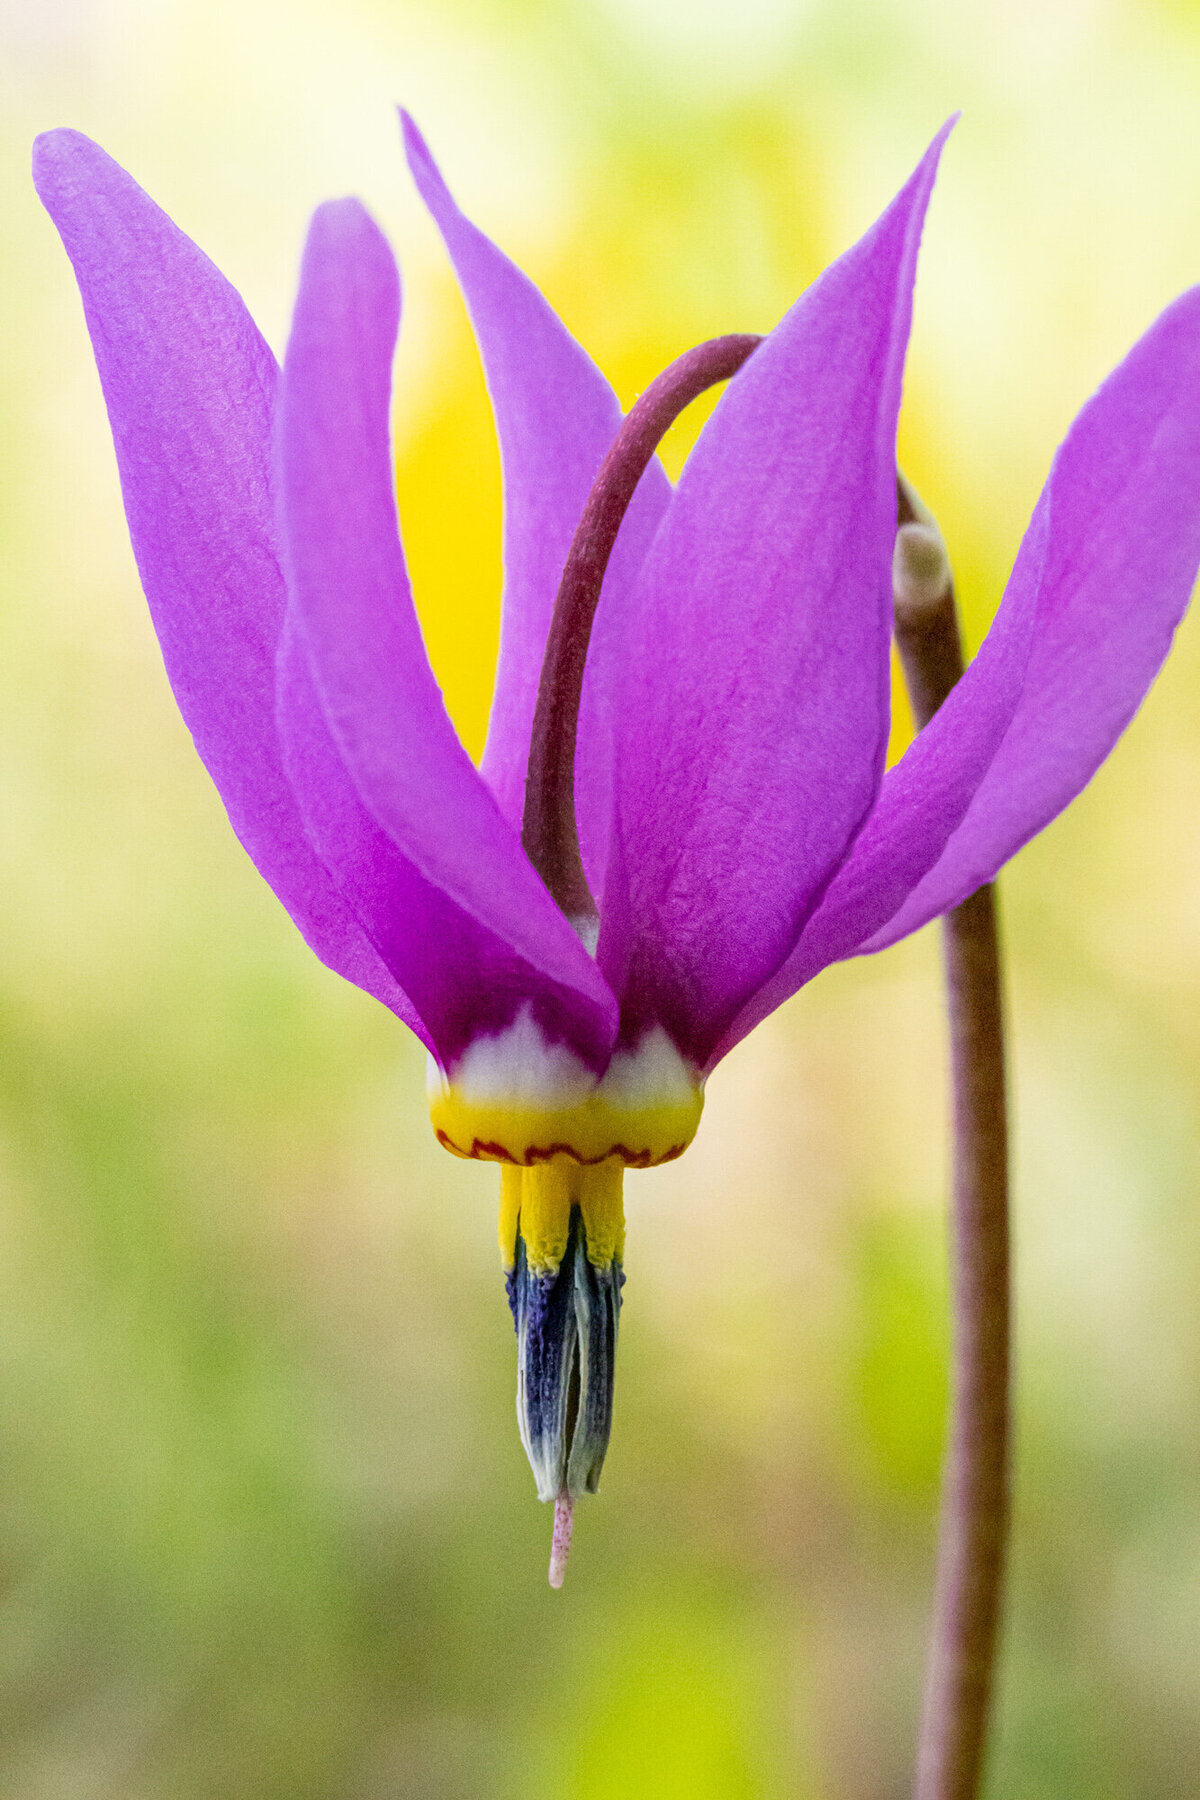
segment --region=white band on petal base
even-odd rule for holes
[[[587,1165],[614,1158],[627,1167],[649,1167],[678,1157],[695,1136],[703,1105],[703,1078],[680,1054],[661,1027],[649,1032],[633,1052],[618,1051],[600,1078],[565,1045],[548,1043],[527,1007],[504,1032],[472,1042],[448,1076],[431,1063],[428,1093],[432,1126],[443,1147],[460,1156],[530,1166],[562,1156]]]

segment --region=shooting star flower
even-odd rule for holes
[[[400,311],[398,275],[383,236],[357,201],[321,206],[310,229],[283,371],[223,275],[102,150],[72,130],[38,140],[35,179],[75,267],[112,425],[133,546],[176,699],[242,843],[321,960],[388,1006],[428,1047],[432,1124],[448,1150],[501,1164],[501,1241],[520,1344],[520,1427],[542,1498],[557,1501],[553,1579],[561,1580],[574,1496],[596,1487],[608,1439],[623,1257],[622,1172],[679,1156],[696,1132],[707,1075],[750,1029],[831,962],[889,945],[969,896],[1081,790],[1129,722],[1166,654],[1200,561],[1200,290],[1171,305],[1079,414],[1055,460],[989,635],[962,680],[896,766],[886,773],[897,421],[918,240],[945,132],[874,226],[803,294],[730,382],[674,489],[651,459],[620,525],[581,679],[568,837],[578,830],[580,908],[521,843],[530,753],[553,760],[577,721],[534,713],[556,591],[577,525],[623,418],[610,386],[525,276],[459,211],[413,125],[405,121],[409,166],[447,247],[473,319],[496,413],[505,482],[505,586],[500,654],[486,750],[477,771],[458,741],[426,658],[400,544],[389,437],[390,377]]]

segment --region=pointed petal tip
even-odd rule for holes
[[[415,158],[432,163],[433,160],[425,139],[411,113],[401,105],[397,110],[400,122],[403,142],[406,154],[410,161]]]
[[[410,113],[401,106],[399,112],[404,152],[410,173],[425,203],[431,205],[430,189],[443,204],[454,204],[436,162],[424,137]]]
[[[909,185],[919,184],[930,189],[939,169],[941,157],[949,137],[961,118],[961,111],[956,111],[949,116],[930,141],[915,170]]]
[[[885,218],[901,205],[907,210],[914,209],[922,221],[939,170],[941,158],[946,144],[961,115],[956,112],[949,117],[932,138],[907,181],[887,211]]]
[[[961,109],[956,109],[947,118],[931,139],[922,160],[939,158],[951,134],[962,118]]]

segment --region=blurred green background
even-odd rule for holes
[[[973,643],[985,628],[1054,448],[1083,399],[1163,305],[1200,275],[1200,8],[1175,0],[261,0],[0,0],[3,654],[0,658],[0,1795],[21,1800],[896,1800],[907,1791],[927,1613],[945,1381],[943,1044],[935,935],[826,974],[720,1067],[697,1144],[680,1164],[627,1180],[630,1234],[618,1421],[602,1496],[581,1509],[566,1591],[545,1586],[548,1533],[513,1425],[514,1347],[494,1250],[495,1172],[443,1157],[423,1119],[423,1056],[390,1017],[315,963],[237,846],[170,701],[129,554],[107,429],[72,277],[26,178],[33,132],[70,123],[95,135],[216,259],[281,348],[308,211],[330,194],[360,192],[392,234],[407,282],[396,413],[402,515],[433,660],[468,744],[479,747],[495,650],[500,479],[479,368],[439,247],[401,168],[392,103],[413,109],[465,205],[535,276],[629,401],[668,358],[710,333],[763,329],[890,198],[947,112],[962,107],[927,229],[901,448],[950,539]],[[1006,1800],[1192,1800],[1200,1767],[1200,1117],[1200,633],[1192,622],[1144,711],[1088,794],[1005,875],[1017,1123],[1020,1420],[1013,1577],[990,1793]]]

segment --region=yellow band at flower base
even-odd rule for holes
[[[702,1081],[660,1028],[646,1035],[634,1050],[617,1052],[599,1077],[565,1046],[548,1042],[526,1008],[505,1032],[474,1041],[447,1075],[431,1064],[428,1094],[432,1127],[444,1148],[459,1156],[532,1166],[565,1157],[592,1166],[611,1158],[629,1167],[649,1167],[678,1157],[695,1136],[703,1106]]]

